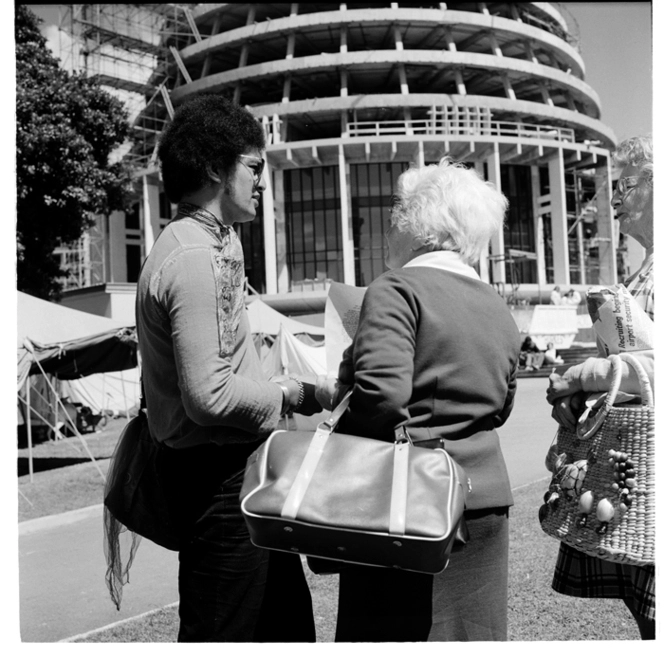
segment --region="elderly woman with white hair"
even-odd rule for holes
[[[654,209],[653,186],[653,145],[651,136],[627,138],[618,145],[613,155],[614,163],[622,169],[611,202],[620,232],[633,238],[645,249],[645,257],[640,267],[625,282],[626,288],[654,322]],[[553,579],[553,590],[566,595],[588,598],[621,598],[636,620],[642,639],[655,639],[655,577],[654,564],[641,567],[614,563],[586,555],[561,543]],[[611,378],[611,367],[602,343],[598,343],[599,357],[590,358],[560,374],[551,374],[546,398],[553,406],[552,415],[562,425],[573,430],[584,406],[584,400],[589,393],[608,391]],[[620,390],[629,393],[640,393],[640,385],[635,371],[624,362]],[[629,352],[643,365],[654,388],[654,350]]]
[[[445,159],[438,165],[410,168],[399,177],[387,238],[389,270],[371,283],[366,292],[354,341],[343,356],[338,380],[319,378],[316,398],[329,409],[344,391],[352,385],[350,404],[338,431],[388,441],[393,440],[393,429],[404,423],[415,446],[445,449],[463,467],[473,483],[465,515],[470,538],[466,546],[452,554],[447,570],[435,576],[400,570],[349,565],[341,570],[336,641],[494,641],[507,639],[508,507],[514,503],[496,428],[502,425],[511,413],[515,393],[520,341],[519,332],[505,303],[490,285],[481,280],[474,267],[494,233],[502,227],[508,200],[472,169]]]

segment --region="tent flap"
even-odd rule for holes
[[[31,343],[34,363],[30,366],[30,374],[38,374],[42,372],[55,375],[59,379],[76,379],[96,373],[120,371],[137,367],[137,340],[135,328],[126,328],[110,331],[67,343],[56,345],[42,345]]]
[[[315,326],[284,315],[275,310],[259,299],[253,299],[248,302],[247,310],[252,334],[260,334],[276,336],[279,332],[280,327],[283,326],[293,335],[304,334],[322,337],[326,334],[323,327]]]
[[[136,368],[138,346],[135,326],[128,327],[116,320],[79,311],[46,301],[18,291],[17,296],[18,316],[17,349],[17,389],[22,389],[28,376],[44,372],[60,379],[77,379],[94,373],[119,371]]]

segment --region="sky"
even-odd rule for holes
[[[599,94],[602,110],[601,120],[614,131],[619,142],[630,136],[652,133],[653,74],[651,2],[568,2],[562,3],[577,21],[580,40],[580,52],[586,68],[586,82]]]

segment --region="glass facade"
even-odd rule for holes
[[[248,283],[257,293],[262,294],[266,291],[264,234],[263,227],[263,207],[262,203],[258,207],[255,219],[251,222],[236,224],[235,228],[242,245],[245,264],[245,273]]]
[[[514,249],[531,253],[536,253],[536,237],[532,198],[531,173],[529,166],[500,165],[502,192],[509,200],[509,207],[504,230],[504,242],[506,258],[505,274],[507,283],[514,285],[537,282],[537,267],[536,260],[523,257],[509,257],[509,249]]]
[[[304,282],[343,281],[343,259],[341,239],[341,204],[338,167],[333,165],[283,171],[287,246],[287,264],[291,290]],[[391,200],[399,175],[410,166],[408,162],[357,163],[349,166],[350,199],[356,285],[365,287],[385,271],[386,244],[384,236],[389,224]],[[537,230],[534,212],[531,166],[501,165],[502,190],[510,202],[504,228],[505,271],[506,283],[516,286],[538,283],[537,260]],[[583,267],[587,284],[593,284],[598,277],[596,225],[590,217],[585,217],[579,230],[571,230],[569,237],[571,283],[579,284]],[[264,247],[261,221],[259,217],[255,222],[242,228],[241,234],[250,284],[260,293],[265,290]],[[550,214],[543,214],[542,219],[545,283],[554,283],[553,246]],[[568,218],[570,230],[576,220],[579,207],[592,201],[585,183],[575,190],[578,181],[568,181]],[[547,167],[539,167],[540,195],[549,194],[549,180]],[[578,236],[583,238],[583,254],[579,253]],[[525,253],[509,255],[510,248]]]
[[[284,171],[284,194],[287,240],[288,247],[287,262],[291,285],[307,281],[317,281],[329,279],[343,283],[343,269],[340,215],[341,203],[337,165]]]
[[[366,286],[386,270],[384,262],[386,255],[386,246],[384,235],[389,225],[391,198],[394,193],[398,177],[409,165],[404,162],[389,162],[391,163],[361,164],[350,166],[352,224],[353,230],[356,285]]]
[[[142,253],[142,248],[140,243],[127,243],[126,248],[127,282],[137,283],[143,258]]]
[[[596,197],[594,179],[590,177],[581,175],[577,172],[566,173],[568,224],[568,242],[570,266],[570,283],[590,285],[599,283],[600,270],[599,253],[599,246],[600,240],[597,219]]]

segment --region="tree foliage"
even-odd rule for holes
[[[15,27],[17,95],[16,99],[17,147],[16,165],[17,177],[17,283],[18,289],[42,298],[58,299],[62,286],[56,279],[64,274],[53,251],[61,244],[77,240],[94,222],[93,216],[124,208],[129,189],[130,171],[120,162],[109,164],[109,156],[129,135],[127,113],[122,103],[100,87],[96,80],[79,73],[69,74],[52,54],[39,30],[40,19],[25,6],[16,4]]]

